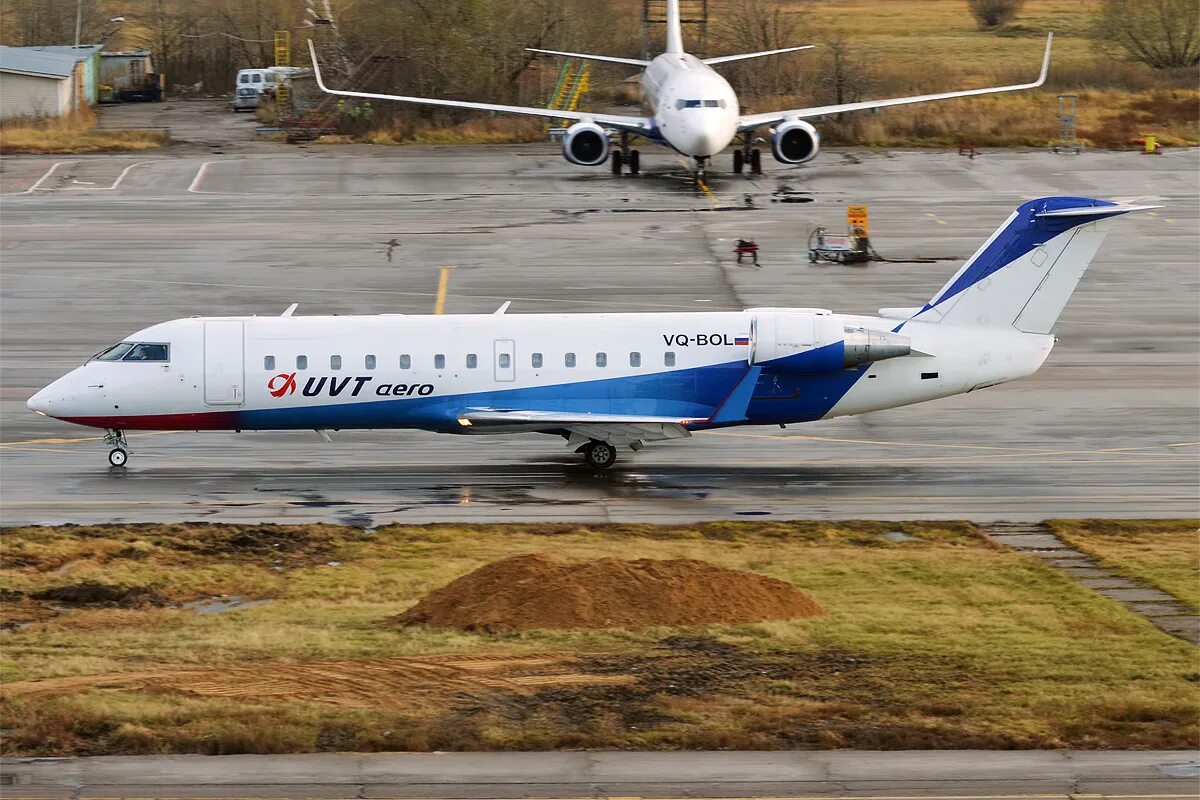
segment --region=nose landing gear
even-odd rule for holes
[[[113,448],[109,451],[108,460],[111,466],[119,468],[124,467],[128,460],[128,451],[129,447],[123,431],[115,429],[108,429],[104,438],[104,443]]]

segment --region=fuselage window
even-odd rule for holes
[[[264,359],[264,370],[268,371],[272,371],[276,369],[275,362],[275,356],[266,356]]]
[[[135,344],[122,359],[122,361],[144,361],[165,362],[169,361],[169,348],[167,344]]]
[[[500,353],[498,359],[498,366],[502,369],[506,369],[510,368],[511,364],[511,359],[509,353]]]
[[[368,370],[373,370],[376,368],[377,360],[375,355],[370,354],[365,356],[365,368]]]
[[[445,354],[436,354],[434,358],[434,364],[435,368],[440,370],[445,368]]]
[[[564,359],[564,363],[566,367],[570,368],[574,368],[576,365],[576,357],[575,353],[566,353]]]
[[[411,356],[408,354],[404,354],[400,356],[399,362],[400,368],[406,370],[411,368]]]
[[[640,352],[631,352],[629,356],[629,363],[631,367],[641,367],[641,356]]]
[[[339,355],[332,355],[330,358],[330,366],[331,370],[340,370],[342,367],[342,357]]]
[[[119,343],[93,356],[93,360],[106,361],[116,361],[121,359],[127,352],[134,347],[134,343]]]
[[[308,366],[308,359],[306,355],[299,355],[296,359],[296,370],[306,370]]]
[[[469,369],[473,369],[477,368],[478,364],[478,359],[477,354],[468,354],[466,357],[466,367]]]
[[[543,365],[543,355],[540,353],[533,353],[531,357],[531,366],[534,368],[541,368]]]
[[[595,362],[597,367],[607,367],[607,354],[603,352],[600,352],[596,354]]]
[[[666,352],[664,355],[664,365],[668,367],[674,367],[676,364],[676,354],[673,352]]]

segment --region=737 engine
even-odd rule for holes
[[[602,164],[608,159],[610,151],[610,141],[604,129],[595,123],[583,121],[574,124],[568,128],[562,140],[563,156],[571,163],[584,166],[597,166]]]
[[[772,131],[771,146],[774,157],[777,161],[788,164],[801,164],[809,162],[818,155],[820,148],[820,135],[814,126],[802,120],[792,120],[781,124]]]

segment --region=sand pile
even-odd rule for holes
[[[564,563],[542,555],[524,555],[493,562],[427,595],[415,606],[394,619],[398,624],[492,632],[538,628],[564,629],[617,627],[635,629],[658,625],[679,626],[719,623],[739,623],[825,615],[825,611],[811,598],[787,582],[756,574],[724,569],[699,560],[622,560],[610,558],[580,563]]]

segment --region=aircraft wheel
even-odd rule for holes
[[[128,459],[128,455],[127,451],[121,448],[113,448],[108,455],[108,460],[111,466],[116,467],[122,467],[126,465]]]
[[[613,175],[620,175],[622,171],[623,161],[623,155],[621,151],[617,150],[612,152],[611,157],[611,167]]]
[[[744,153],[739,149],[733,151],[733,170],[735,174],[742,174],[744,167]]]
[[[640,152],[635,149],[630,151],[629,150],[628,162],[629,174],[636,175],[640,173]]]
[[[751,172],[754,174],[762,174],[762,170],[761,149],[756,148],[751,151],[750,160]]]
[[[616,448],[606,442],[598,441],[593,441],[583,449],[583,455],[587,464],[596,469],[606,469],[614,465],[617,455]]]

